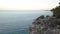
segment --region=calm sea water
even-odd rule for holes
[[[51,16],[52,14],[52,12],[48,11],[43,11],[37,10],[25,11],[10,11],[12,10],[8,11],[10,10],[6,11],[8,10],[3,11],[5,10],[2,11],[1,9],[0,14],[0,34],[28,34],[28,26],[31,24],[33,20],[42,15],[46,15],[44,16],[49,15]]]

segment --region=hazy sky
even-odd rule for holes
[[[59,0],[0,0],[0,10],[48,10],[52,8],[53,8],[58,5]]]

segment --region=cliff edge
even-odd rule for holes
[[[32,21],[32,24],[29,28],[29,34],[60,34],[60,25],[57,25],[56,22],[60,22],[60,19],[58,19],[55,17],[48,17],[40,18],[41,17],[37,18],[33,23]]]

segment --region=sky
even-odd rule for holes
[[[59,5],[58,2],[59,4],[59,0],[0,0],[0,10],[49,10]]]

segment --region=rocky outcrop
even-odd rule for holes
[[[47,17],[43,18],[43,19],[39,17],[40,18],[38,18],[32,22],[32,24],[29,28],[29,34],[60,34],[60,25],[59,25],[55,23],[60,22],[60,19],[58,19],[55,17]]]

